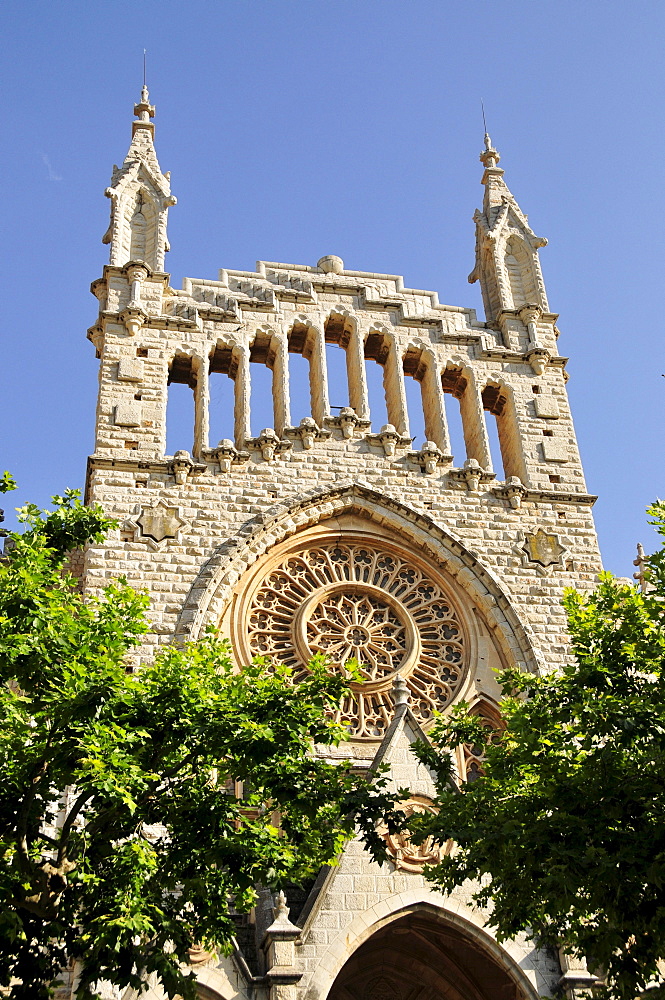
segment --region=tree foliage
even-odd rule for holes
[[[604,574],[596,591],[584,595],[569,589],[564,598],[575,659],[561,673],[540,677],[510,669],[502,672],[504,731],[487,746],[484,776],[456,790],[451,783],[451,754],[458,748],[487,738],[478,721],[462,705],[450,718],[440,720],[432,734],[435,746],[419,746],[419,755],[438,772],[438,818],[420,820],[420,827],[460,846],[429,874],[446,892],[466,879],[483,880],[475,899],[492,907],[490,919],[503,941],[524,930],[542,941],[564,946],[570,953],[585,956],[592,970],[605,970],[608,997],[631,1000],[647,987],[665,996],[658,982],[658,962],[665,959],[665,549],[648,559],[648,592]],[[661,535],[665,535],[665,503],[660,502],[649,510]]]
[[[126,666],[126,654],[149,629],[144,616],[147,600],[120,580],[96,597],[82,598],[65,565],[70,550],[102,538],[114,525],[98,508],[82,507],[75,491],[66,493],[49,514],[29,505],[19,512],[26,530],[10,536],[11,547],[0,567],[0,887],[0,984],[9,985],[11,998],[45,998],[59,969],[76,959],[80,969],[79,997],[94,996],[98,979],[140,989],[147,973],[156,972],[170,996],[194,997],[193,980],[180,969],[194,941],[220,948],[228,946],[235,929],[232,913],[252,907],[258,885],[276,887],[308,877],[334,858],[359,823],[371,850],[382,851],[374,824],[380,817],[391,826],[397,821],[381,779],[373,785],[312,753],[312,744],[333,745],[345,735],[325,717],[347,689],[347,682],[316,660],[309,679],[294,688],[288,670],[260,662],[235,673],[225,644],[213,632],[183,648],[167,645],[152,663],[132,673]],[[236,796],[237,781],[252,791]]]

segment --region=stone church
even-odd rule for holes
[[[464,698],[490,729],[500,727],[495,669],[513,663],[528,671],[551,671],[566,657],[565,620],[560,601],[564,586],[590,587],[602,565],[566,392],[566,359],[558,353],[557,317],[548,304],[538,251],[547,242],[535,234],[508,187],[489,135],[481,154],[483,205],[475,214],[476,254],[470,281],[481,283],[485,321],[470,308],[442,305],[436,292],[405,287],[400,275],[348,270],[339,256],[325,255],[315,265],[258,261],[254,272],[221,268],[216,278],[187,278],[174,290],[165,269],[168,210],[176,201],[155,154],[153,109],[145,87],[135,109],[130,150],[108,186],[110,262],[91,289],[99,301],[99,317],[88,333],[100,362],[95,451],[88,461],[86,497],[119,521],[120,529],[85,553],[84,587],[92,592],[119,575],[150,591],[152,631],[136,654],[145,663],[157,644],[199,637],[207,624],[222,626],[239,665],[259,654],[275,656],[302,675],[313,652],[324,651],[335,664],[356,656],[365,678],[340,711],[352,738],[337,751],[361,769],[385,761],[396,785],[411,788],[407,811],[431,809],[432,777],[410,751],[438,712]],[[355,841],[310,888],[288,899],[265,897],[239,932],[235,955],[223,959],[192,950],[201,999],[232,1000],[530,1000],[562,990],[571,998],[592,979],[578,961],[536,949],[524,938],[499,946],[466,887],[447,897],[429,888],[422,871],[437,853],[402,836],[389,842],[392,861],[378,867]],[[166,400],[173,384],[193,393],[193,423],[190,448],[166,455]],[[210,440],[210,400],[218,386],[227,393],[235,434],[219,441]],[[272,425],[258,431],[251,412],[252,381],[260,377],[272,382]],[[386,404],[382,423],[369,412],[368,369],[379,365]],[[468,747],[457,762],[462,781],[482,770],[482,748]],[[295,364],[308,372],[309,399],[292,391]],[[414,447],[411,427],[424,420],[425,444]],[[464,429],[455,453],[450,443],[453,420]],[[328,359],[335,350],[344,361],[334,377]],[[490,442],[496,433],[501,454],[493,469]],[[150,1000],[163,996],[155,983]]]

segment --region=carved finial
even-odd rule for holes
[[[284,891],[280,889],[275,898],[275,904],[273,908],[273,912],[274,920],[280,922],[288,922],[288,920],[290,909],[287,905],[287,900]]]
[[[648,590],[648,585],[645,574],[645,570],[646,558],[642,544],[638,542],[637,545],[637,558],[633,561],[633,565],[637,567],[638,571],[633,574],[633,578],[638,581],[638,585],[643,594]]]
[[[409,704],[409,693],[407,684],[403,677],[398,673],[393,680],[393,694],[395,707],[396,709],[400,706],[405,706]]]
[[[500,160],[500,153],[493,147],[491,139],[487,131],[484,136],[484,148],[480,155],[480,159],[486,168],[496,168]]]
[[[144,81],[141,93],[141,101],[134,106],[134,113],[137,117],[140,123],[144,123],[151,128],[150,121],[155,115],[155,107],[149,103],[149,91]],[[135,127],[139,123],[134,123]]]

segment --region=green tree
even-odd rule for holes
[[[96,980],[140,988],[147,973],[157,972],[169,996],[194,997],[193,979],[179,969],[194,941],[223,949],[234,934],[233,912],[251,908],[258,884],[276,887],[307,878],[335,857],[358,823],[372,851],[382,850],[374,822],[396,820],[380,778],[374,786],[312,753],[314,743],[330,747],[345,736],[325,715],[347,690],[347,681],[315,660],[310,678],[294,688],[288,670],[260,662],[234,673],[226,644],[212,632],[183,648],[167,645],[152,663],[132,673],[126,666],[126,654],[149,629],[144,616],[147,600],[120,580],[97,597],[82,598],[66,569],[67,553],[91,540],[100,541],[114,524],[97,508],[83,507],[74,491],[54,498],[55,510],[48,514],[31,505],[19,511],[26,530],[11,535],[9,552],[0,565],[0,861],[0,984],[9,985],[11,998],[43,998],[65,964],[75,958],[82,968],[78,997],[94,996]],[[237,780],[253,791],[247,796],[234,794]]]
[[[608,997],[630,1000],[648,988],[661,997],[665,992],[658,984],[658,965],[665,957],[665,549],[648,559],[647,593],[604,574],[593,594],[565,591],[564,601],[575,659],[559,673],[540,677],[510,669],[499,675],[505,696],[501,707],[506,730],[487,744],[484,776],[458,789],[451,783],[451,756],[456,749],[488,738],[478,721],[461,706],[451,718],[439,720],[432,735],[435,746],[419,746],[419,755],[437,771],[439,815],[430,821],[423,817],[419,827],[445,840],[452,837],[459,847],[428,875],[447,892],[466,879],[483,880],[475,899],[492,907],[490,919],[502,941],[526,930],[536,939],[586,957],[591,969],[605,971]],[[665,503],[659,502],[649,510],[660,534],[665,536]]]

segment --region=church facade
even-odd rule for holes
[[[483,208],[476,212],[476,263],[469,280],[481,283],[486,319],[480,322],[472,309],[442,305],[435,292],[405,287],[401,276],[347,270],[339,256],[325,256],[314,266],[259,261],[254,272],[221,269],[216,279],[186,278],[178,291],[164,272],[168,210],[175,202],[155,154],[153,110],[145,87],[135,111],[130,149],[106,192],[111,202],[110,261],[92,289],[99,302],[99,317],[88,334],[101,361],[95,451],[88,461],[86,497],[119,521],[120,528],[84,554],[83,587],[92,593],[119,575],[150,592],[151,631],[135,654],[137,663],[149,661],[158,644],[197,638],[210,623],[228,635],[239,666],[256,655],[274,656],[301,674],[313,652],[324,651],[334,664],[356,656],[364,678],[340,713],[352,736],[337,752],[360,769],[387,762],[394,784],[411,789],[410,811],[430,809],[433,780],[409,748],[431,725],[434,713],[465,699],[491,728],[500,726],[495,669],[512,663],[527,671],[551,671],[567,654],[562,588],[590,588],[602,566],[566,392],[566,359],[558,354],[556,316],[549,308],[537,251],[547,242],[535,235],[509,189],[488,135],[482,155]],[[562,988],[571,996],[590,981],[584,968],[565,956],[535,949],[525,938],[499,946],[465,886],[449,897],[432,890],[422,874],[437,852],[400,836],[389,843],[392,862],[376,866],[355,841],[300,899],[263,898],[241,936],[234,957],[221,958],[192,950],[201,998],[288,1000],[533,1000]],[[180,383],[192,390],[194,416],[190,449],[166,455],[166,410],[169,386]],[[251,389],[259,374],[272,382],[272,425],[252,432]],[[233,410],[234,437],[210,439],[210,400],[220,385]],[[380,365],[388,420],[379,426],[370,412],[367,371]],[[482,749],[468,748],[457,762],[461,780],[472,780],[482,767]],[[308,375],[309,399],[296,399],[290,374],[295,356]],[[427,441],[412,445],[413,399],[417,397]],[[496,426],[503,470],[492,468],[489,427]],[[327,372],[331,349],[344,358],[343,379]],[[454,454],[449,429],[453,415],[464,431]],[[156,983],[147,996],[162,997]]]

